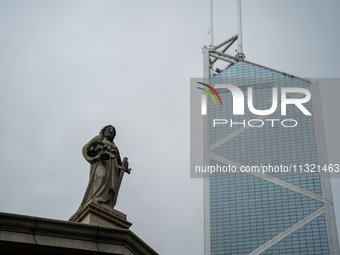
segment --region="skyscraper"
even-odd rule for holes
[[[245,101],[244,115],[233,115],[233,95],[226,89],[216,89],[224,104],[216,106],[210,99],[205,125],[205,164],[222,167],[233,166],[237,168],[238,173],[221,173],[205,179],[205,255],[244,254],[316,254],[340,254],[335,219],[331,189],[329,179],[324,177],[322,171],[311,171],[303,167],[327,165],[320,101],[318,91],[318,85],[309,81],[250,62],[238,57],[232,57],[224,52],[236,40],[237,36],[216,47],[204,48],[205,78],[209,78],[209,83],[212,87],[218,84],[231,84],[238,87],[244,94],[249,96],[248,86],[252,88],[253,108],[265,110],[271,108],[273,101],[273,88],[277,88],[278,98],[283,95],[282,88],[303,88],[312,92],[312,98],[303,105],[311,115],[304,115],[299,108],[288,104],[285,116],[280,110],[280,99],[276,111],[264,116],[258,116],[249,110]],[[240,172],[241,166],[273,166],[290,168],[292,174],[281,173]],[[218,60],[226,61],[229,65],[223,70],[213,70],[212,66]],[[291,93],[289,98],[300,98],[298,94]],[[214,120],[219,120],[221,124],[213,126]],[[223,46],[227,47],[219,52]]]

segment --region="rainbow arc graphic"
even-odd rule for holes
[[[210,89],[217,97],[222,107],[222,102],[220,97],[216,90],[211,86],[205,83],[200,82],[196,82]],[[212,99],[214,102],[216,106],[217,104],[217,103],[214,97],[210,91],[206,89],[200,87],[196,87],[201,90],[202,90],[208,94]]]

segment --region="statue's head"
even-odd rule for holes
[[[112,141],[114,140],[112,139],[114,139],[116,135],[116,131],[114,127],[115,126],[110,125],[106,125],[108,126],[103,127],[100,132],[99,134],[104,137],[110,138],[108,139]]]

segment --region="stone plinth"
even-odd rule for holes
[[[21,254],[25,255],[29,254],[42,255],[90,255],[95,254],[99,255],[103,254],[120,255],[156,255],[158,254],[130,230],[121,228],[108,228],[86,224],[76,223],[65,221],[41,218],[0,212],[0,254]]]
[[[68,221],[82,223],[99,226],[108,227],[118,228],[129,229],[132,223],[128,222],[125,214],[106,205],[93,202],[89,202],[78,210]]]

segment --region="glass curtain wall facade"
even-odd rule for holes
[[[339,254],[334,212],[329,179],[321,178],[319,174],[303,173],[288,176],[284,174],[267,175],[242,173],[238,175],[229,174],[205,179],[205,209],[206,213],[205,222],[205,229],[210,233],[205,233],[206,249],[205,254],[218,255],[235,254],[278,254],[282,255],[303,254],[313,255],[330,254]],[[246,106],[244,116],[237,116],[232,114],[232,94],[225,90],[217,90],[223,103],[222,107],[216,107],[213,102],[209,100],[209,124],[215,119],[226,119],[230,122],[225,125],[209,126],[209,132],[207,140],[209,154],[207,160],[209,165],[228,165],[245,166],[260,165],[321,164],[326,162],[321,115],[317,94],[313,94],[312,99],[304,105],[313,116],[306,116],[296,107],[287,107],[287,117],[283,117],[280,110],[264,117],[251,114]],[[311,90],[318,90],[317,86],[306,80],[295,77],[242,60],[241,60],[210,78],[210,85],[219,84],[232,84],[240,87],[245,96],[245,106],[247,95],[247,87],[251,86],[253,90],[253,101],[255,109],[270,109],[272,102],[272,88],[277,87],[279,92],[281,87],[302,87]],[[295,119],[299,125],[293,128],[283,127],[277,120],[273,128],[271,122],[264,119]],[[262,127],[251,127],[242,124],[244,119],[261,119],[265,122]],[[231,119],[236,124],[230,127]],[[260,125],[253,121],[253,125]],[[287,124],[291,126],[293,122]]]

